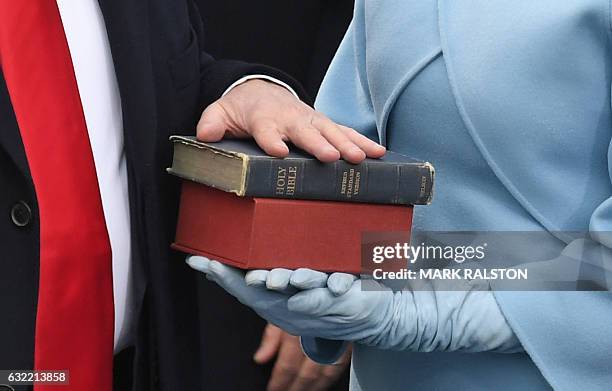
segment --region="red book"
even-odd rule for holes
[[[368,232],[410,232],[412,217],[412,206],[263,198],[241,197],[200,184],[184,180],[182,187],[181,201],[175,242],[172,247],[184,252],[208,257],[242,269],[270,269],[280,267],[294,269],[305,267],[328,272],[339,271],[358,274],[361,270],[362,234]]]

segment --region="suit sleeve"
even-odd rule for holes
[[[260,64],[254,64],[235,60],[215,59],[204,50],[205,37],[202,20],[197,7],[193,1],[189,1],[191,22],[197,37],[200,49],[200,106],[203,109],[221,97],[228,87],[238,80],[245,76],[252,75],[265,75],[281,81],[287,84],[297,93],[301,100],[312,106],[312,100],[300,83],[287,74],[275,68]]]

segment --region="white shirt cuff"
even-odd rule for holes
[[[285,88],[291,92],[299,101],[300,99],[298,95],[288,84],[273,77],[265,75],[257,74],[252,75],[248,75],[241,78],[229,86],[221,96],[224,96],[228,93],[234,88],[250,80],[255,79],[261,79],[266,80],[281,86]]]

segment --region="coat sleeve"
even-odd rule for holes
[[[335,122],[351,127],[373,140],[378,142],[377,130],[375,116],[368,87],[365,64],[365,51],[363,45],[365,41],[364,20],[364,6],[362,0],[356,0],[353,18],[324,78],[315,103],[315,108],[325,114]],[[312,337],[302,337],[301,342],[303,351],[313,360],[322,364],[332,364],[340,358],[349,344],[343,341],[335,341]]]

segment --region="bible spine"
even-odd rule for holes
[[[249,157],[245,182],[245,196],[262,197],[327,200],[390,204],[429,204],[432,198],[434,174],[433,166],[428,163],[392,163],[368,159],[357,166],[341,160],[331,163],[323,163],[309,159],[272,159],[264,157]]]

